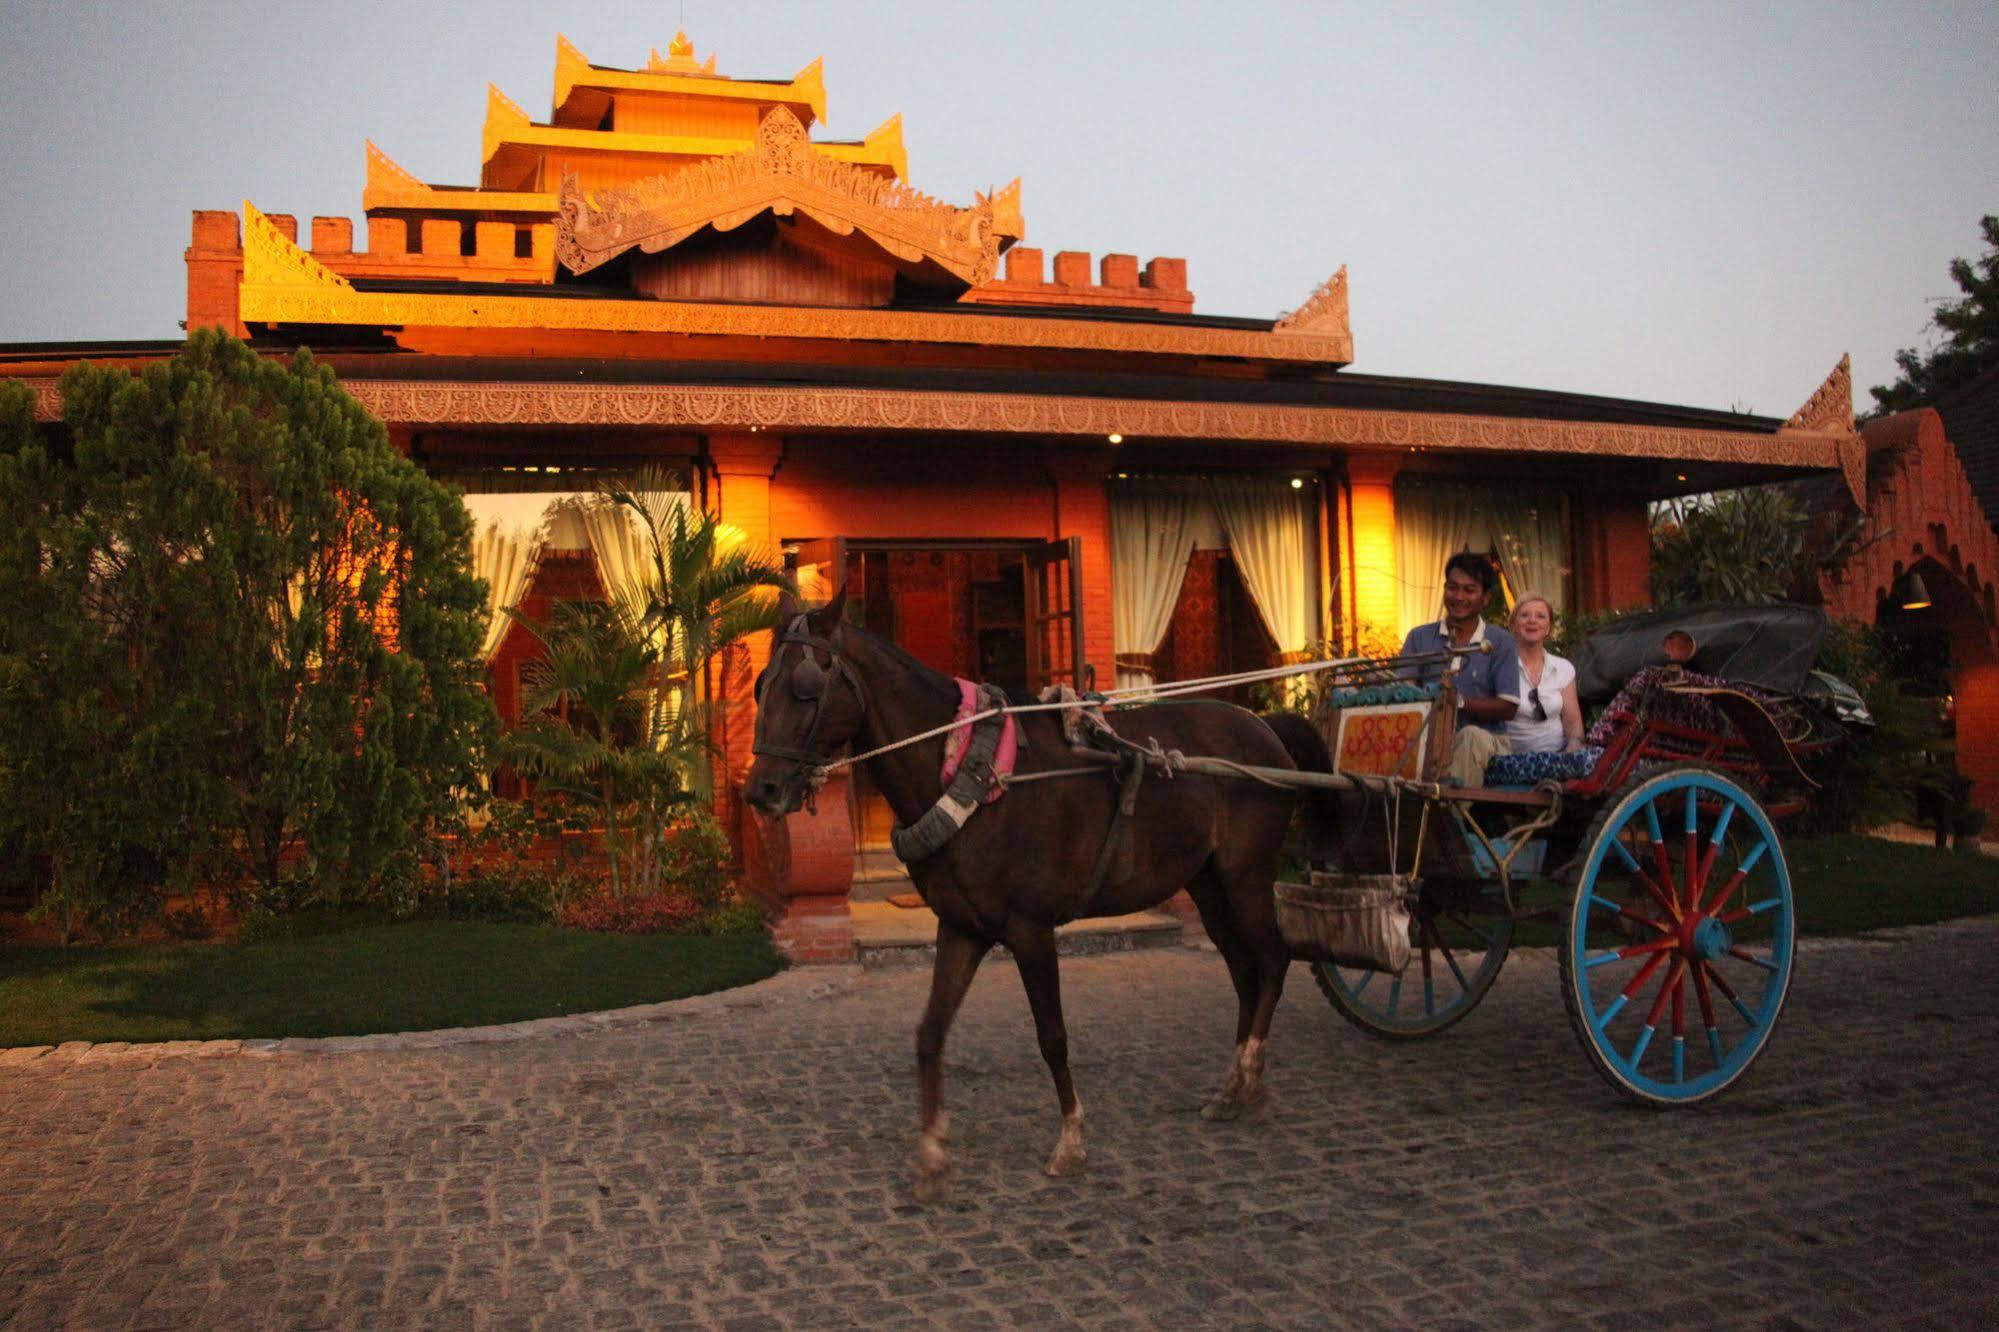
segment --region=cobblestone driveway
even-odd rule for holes
[[[316,1056],[46,1058],[0,1071],[0,1325],[426,1326],[1205,1326],[1639,1324],[1991,1326],[1998,1318],[1999,991],[1991,978],[1999,921],[1806,949],[1780,1037],[1743,1085],[1714,1108],[1663,1115],[1627,1107],[1593,1077],[1566,1027],[1550,954],[1518,955],[1483,1009],[1452,1033],[1421,1046],[1381,1046],[1346,1027],[1297,968],[1272,1041],[1273,1107],[1259,1124],[1209,1125],[1195,1111],[1222,1071],[1234,1006],[1217,956],[1182,950],[1069,960],[1063,974],[1093,1159],[1081,1180],[1049,1181],[1038,1172],[1057,1127],[1024,1002],[1010,967],[982,971],[948,1050],[959,1168],[954,1202],[927,1212],[911,1204],[912,1034],[927,977],[918,972],[794,972],[736,1000],[635,1027],[508,1043]]]

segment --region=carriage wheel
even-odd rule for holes
[[[1717,1094],[1736,1080],[1767,1044],[1788,989],[1794,952],[1795,918],[1789,872],[1776,830],[1758,800],[1731,780],[1698,767],[1677,766],[1648,775],[1614,799],[1591,826],[1560,958],[1564,996],[1576,1035],[1599,1073],[1625,1096],[1655,1106],[1691,1104]]]
[[[1311,965],[1319,987],[1339,1013],[1367,1033],[1390,1040],[1409,1040],[1435,1035],[1467,1016],[1487,994],[1506,960],[1514,932],[1514,921],[1496,884],[1458,901],[1440,900],[1427,884],[1420,901],[1411,913],[1411,959],[1401,975],[1394,975],[1317,962]]]

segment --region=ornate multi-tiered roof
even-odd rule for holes
[[[366,147],[366,248],[357,249],[349,220],[315,217],[308,242],[292,217],[245,206],[241,226],[230,214],[198,213],[189,259],[189,324],[306,331],[324,344],[329,329],[370,330],[415,350],[521,352],[521,332],[538,332],[537,349],[612,351],[601,335],[725,335],[1128,352],[1335,365],[1351,360],[1343,271],[1299,315],[1281,322],[1173,319],[1192,313],[1184,261],[1106,254],[1094,275],[1087,254],[1056,254],[1052,278],[1043,276],[1041,251],[1024,248],[1019,180],[956,206],[910,187],[899,116],[856,141],[813,138],[827,111],[822,65],[817,59],[786,81],[727,78],[682,35],[635,70],[598,66],[558,36],[550,117],[538,123],[496,87],[489,90],[478,185],[427,184],[370,141]],[[615,343],[621,355],[660,355],[659,344]]]

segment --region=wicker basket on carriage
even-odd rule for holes
[[[1409,902],[1417,881],[1406,875],[1313,871],[1310,883],[1280,882],[1275,885],[1275,904],[1278,929],[1294,957],[1395,974],[1406,968],[1411,954]]]

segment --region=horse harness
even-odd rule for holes
[[[898,858],[908,865],[927,858],[943,848],[1004,780],[993,769],[1005,721],[1003,691],[983,684],[978,689],[979,710],[993,713],[971,723],[971,732],[955,773],[937,801],[910,825],[893,825],[890,842]],[[809,784],[827,761],[815,748],[824,723],[827,678],[844,679],[864,714],[870,699],[857,671],[846,661],[838,641],[839,625],[828,635],[812,633],[806,614],[800,614],[776,637],[771,665],[756,690],[758,701],[775,682],[775,666],[784,646],[796,644],[807,649],[789,675],[793,697],[815,704],[804,741],[796,748],[755,742],[751,752],[797,764],[795,779]],[[1123,821],[1132,816],[1149,757],[1147,750],[1120,737],[1099,719],[1094,725],[1079,727],[1078,745],[1116,755],[1110,769],[1120,792],[1084,892],[1070,920],[1087,915],[1104,887]],[[1035,775],[1053,777],[1102,773],[1104,767],[1089,767]],[[813,651],[825,651],[829,661],[822,668]]]

